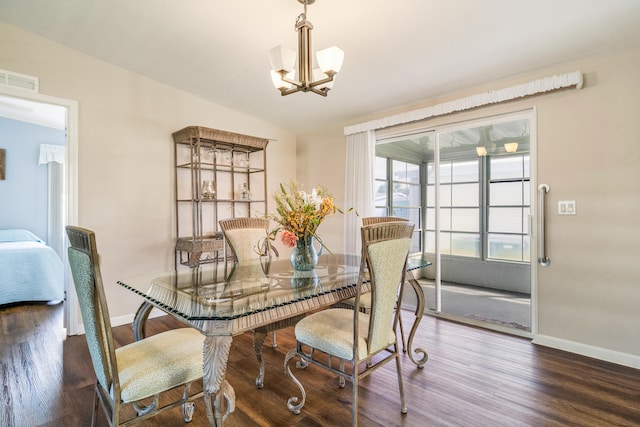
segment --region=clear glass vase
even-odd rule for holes
[[[317,264],[320,255],[322,251],[322,246],[318,252],[314,246],[314,237],[310,235],[308,236],[297,237],[296,246],[292,249],[290,257],[290,262],[295,271],[309,271],[314,269]]]

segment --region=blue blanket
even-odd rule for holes
[[[62,262],[53,249],[48,246],[39,238],[27,230],[0,230],[0,305],[18,302],[64,300],[64,268]]]

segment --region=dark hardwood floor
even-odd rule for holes
[[[430,357],[424,369],[418,370],[405,355],[402,360],[408,414],[401,416],[394,364],[389,364],[363,381],[360,390],[360,415],[363,426],[640,426],[640,371],[530,344],[529,340],[425,316],[414,343],[430,352]],[[84,336],[65,337],[61,332],[63,305],[26,304],[0,308],[1,365],[0,427],[60,426],[85,426],[90,424],[93,385],[95,380]],[[299,379],[307,388],[307,402],[300,415],[294,415],[286,409],[286,400],[298,390],[283,372],[283,356],[294,344],[291,328],[278,332],[278,348],[271,348],[269,339],[264,352],[266,367],[265,388],[257,390],[254,384],[257,367],[249,333],[234,339],[227,376],[237,393],[237,408],[224,424],[230,426],[344,426],[350,424],[351,385],[339,390],[336,378],[313,366],[299,372]],[[183,426],[180,410],[176,409],[138,425],[145,426]],[[148,333],[181,326],[167,316],[148,321]],[[130,326],[114,327],[114,338],[120,346],[133,340]],[[207,425],[203,402],[198,401],[192,427]],[[101,413],[98,426],[107,426],[106,421]],[[410,323],[411,313],[405,312],[405,325]]]

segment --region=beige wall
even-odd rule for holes
[[[169,270],[173,265],[173,249],[175,242],[173,147],[171,133],[191,124],[273,139],[267,147],[269,194],[273,193],[278,182],[295,177],[295,135],[257,119],[212,103],[100,61],[10,26],[0,23],[0,68],[40,78],[40,94],[78,101],[79,114],[78,157],[78,225],[92,229],[96,232],[102,265],[102,270],[111,316],[115,318],[133,314],[142,300],[115,284],[118,279],[149,272]]]
[[[548,228],[550,268],[538,268],[538,342],[640,367],[640,251],[636,243],[640,240],[640,97],[640,49],[563,64],[435,99],[365,117],[347,124],[353,124],[551,75],[580,69],[585,75],[585,87],[580,90],[570,89],[451,115],[428,121],[419,126],[461,121],[535,107],[537,111],[538,137],[538,182],[550,184]],[[174,234],[171,132],[189,125],[200,125],[275,139],[268,147],[269,191],[294,176],[308,187],[324,184],[343,207],[344,191],[345,140],[342,126],[314,134],[299,135],[296,153],[296,135],[235,111],[211,103],[0,23],[0,68],[40,77],[40,93],[78,101],[79,109],[79,219],[78,224],[96,230],[112,317],[131,315],[140,301],[114,283],[122,277],[171,267]],[[342,248],[342,219],[338,214],[321,225],[320,233],[330,248]],[[563,218],[554,213],[557,200],[577,200],[577,216]]]
[[[499,89],[551,75],[581,70],[585,78],[584,89],[568,89],[402,126],[406,128],[420,128],[534,108],[537,113],[537,182],[550,184],[548,199],[549,213],[547,219],[548,253],[552,261],[548,268],[537,267],[538,285],[538,332],[536,342],[640,368],[640,156],[640,49],[590,58],[545,69],[429,101],[364,117],[348,124],[354,124],[487,91]],[[328,182],[338,200],[344,199],[344,172],[345,138],[337,128],[320,135],[300,135],[298,173],[307,183]],[[558,200],[577,200],[577,216],[557,216]],[[334,224],[332,240],[341,234],[342,224]]]

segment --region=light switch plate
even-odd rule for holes
[[[558,201],[558,214],[561,215],[576,215],[576,204],[575,200],[571,200],[569,201]]]

